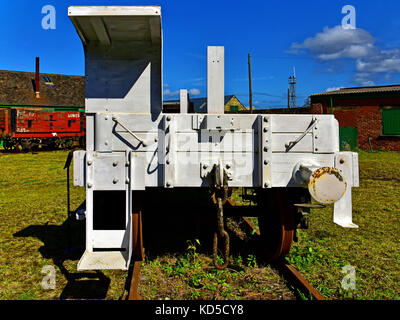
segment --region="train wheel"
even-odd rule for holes
[[[293,198],[291,195],[291,190],[287,188],[275,188],[270,190],[270,196],[265,201],[263,207],[263,215],[259,217],[259,225],[261,236],[261,250],[266,256],[268,260],[273,261],[278,260],[284,257],[289,253],[295,233],[296,227],[295,222],[296,208],[293,204]]]

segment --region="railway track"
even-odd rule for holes
[[[274,268],[278,270],[280,274],[284,279],[288,286],[295,288],[308,297],[311,297],[315,300],[325,300],[321,293],[317,290],[303,277],[299,271],[295,268],[283,257],[271,263]],[[133,264],[129,270],[124,293],[121,299],[124,300],[140,300],[141,298],[138,292],[140,273],[140,267],[144,258],[143,253],[139,253],[134,258]],[[247,217],[243,217],[243,220],[249,228],[251,228],[257,236],[260,236],[260,232]],[[140,232],[134,236],[135,241],[142,242],[142,237],[141,232]],[[134,217],[134,223],[141,223],[140,215],[135,219]]]

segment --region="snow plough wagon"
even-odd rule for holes
[[[152,205],[172,209],[175,204],[186,202],[188,216],[195,213],[189,208],[203,205],[204,197],[198,196],[206,193],[210,204],[208,208],[215,213],[214,233],[210,234],[214,248],[223,247],[223,263],[214,257],[215,267],[224,268],[229,262],[229,235],[225,228],[224,213],[230,210],[247,217],[249,209],[258,218],[261,246],[266,258],[273,260],[283,258],[289,251],[297,228],[307,227],[307,219],[310,208],[334,203],[333,222],[345,228],[357,228],[352,222],[352,188],[359,186],[357,153],[339,151],[339,125],[333,115],[293,114],[258,114],[256,109],[254,113],[224,114],[224,46],[207,46],[207,113],[189,113],[187,90],[180,90],[180,113],[163,113],[162,49],[161,6],[123,6],[119,7],[69,6],[69,16],[83,44],[85,56],[86,96],[85,106],[86,120],[86,150],[74,151],[74,185],[86,188],[86,249],[78,264],[78,270],[113,269],[128,270],[131,262],[143,260],[142,216],[152,212],[142,210]],[[230,199],[231,189],[252,190],[252,206],[233,206]],[[188,201],[186,194],[196,195]],[[147,217],[147,223],[151,223],[151,217]]]

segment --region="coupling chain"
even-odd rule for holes
[[[218,196],[216,197],[217,207],[217,230],[214,234],[213,245],[213,257],[214,265],[217,269],[221,270],[225,269],[228,265],[229,261],[229,250],[230,252],[229,243],[229,237],[228,233],[224,230],[223,207],[224,202],[226,202],[226,193],[225,191],[223,197]],[[224,262],[221,266],[218,262],[218,238],[224,239]]]

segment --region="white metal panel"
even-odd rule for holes
[[[85,47],[86,99],[86,112],[113,111],[126,111],[151,113],[156,116],[161,113],[162,89],[162,56],[161,8],[157,6],[124,6],[120,7],[108,6],[95,6],[81,7],[69,7],[69,15]]]
[[[212,114],[224,114],[224,47],[218,46],[208,46],[207,49],[207,113]]]
[[[172,188],[175,184],[176,172],[176,159],[177,155],[176,150],[176,125],[175,118],[171,115],[164,116],[165,140],[165,151],[164,174],[164,187],[168,188]]]
[[[143,154],[132,152],[131,153],[131,159],[130,164],[131,170],[130,185],[132,190],[145,190],[146,182],[145,176],[146,174],[146,166],[147,168],[146,161],[147,160],[143,155]]]
[[[314,142],[314,153],[328,153],[339,152],[339,125],[337,120],[332,116],[330,117],[317,117],[318,123],[314,126],[313,130]]]
[[[311,123],[312,123],[313,117],[312,115],[275,115],[271,114],[271,129],[274,134],[279,132],[284,133],[302,133],[307,130]]]
[[[254,146],[257,145],[258,138],[250,128],[247,132],[224,132],[201,130],[195,132],[176,133],[176,140],[177,152],[207,152],[211,151],[218,152],[254,152]]]
[[[90,151],[94,151],[94,144],[95,128],[94,124],[95,120],[94,121],[95,115],[95,114],[86,113],[86,150]]]
[[[358,228],[358,226],[352,222],[352,184],[354,183],[353,178],[353,152],[340,152],[335,155],[335,167],[341,170],[346,179],[348,183],[346,192],[341,199],[334,204],[334,223],[335,223],[345,228]]]
[[[93,247],[96,248],[123,248],[126,246],[125,245],[124,241],[126,232],[129,232],[126,230],[93,230],[92,234],[93,236]]]
[[[100,252],[91,252],[86,250],[78,263],[77,268],[78,271],[85,270],[103,270],[110,269],[123,270],[127,270],[128,268],[129,257],[127,252],[112,251]]]
[[[206,116],[210,118],[218,115],[194,114],[171,114],[174,116],[176,123],[176,129],[178,133],[183,132],[192,132],[193,130],[206,129],[206,125],[205,120]],[[220,119],[225,118],[228,124],[233,120],[234,126],[235,131],[246,131],[249,129],[257,130],[258,125],[257,121],[258,117],[256,114],[249,115],[245,114],[220,114]]]
[[[290,149],[287,148],[286,145],[288,142],[296,140],[300,134],[294,134],[276,133],[272,134],[271,143],[272,148],[272,152],[289,152],[293,153],[295,152],[300,153],[298,152],[313,153],[313,137],[312,133],[305,135],[303,139],[302,139]]]
[[[87,60],[86,67],[86,71],[88,75],[86,79],[86,112],[101,112],[105,111],[114,112],[124,112],[151,113],[151,64],[146,61],[140,61],[118,60],[114,61],[106,60]]]
[[[85,164],[85,160],[86,152],[81,150],[79,150],[73,152],[73,176],[74,180],[73,185],[76,186],[81,186],[81,187],[85,186],[85,175],[86,177],[85,170],[86,166]]]
[[[272,187],[284,187],[288,186],[292,187],[296,187],[298,186],[294,180],[292,174],[295,167],[298,162],[303,161],[311,161],[317,163],[320,167],[327,166],[334,166],[334,154],[320,154],[318,155],[310,153],[299,154],[295,153],[272,153],[272,163],[273,165],[271,174],[272,178]]]
[[[258,121],[259,125],[258,128],[260,137],[258,146],[259,158],[259,183],[262,188],[272,188],[272,168],[274,167],[274,163],[272,161],[272,151],[273,153],[272,144],[272,140],[271,119],[272,119],[270,115],[266,115],[264,116],[259,116]]]
[[[68,6],[68,13],[70,17],[77,17],[100,16],[129,16],[161,16],[161,6]]]
[[[93,162],[90,167],[92,168],[93,172],[93,177],[92,181],[93,185],[93,190],[125,190],[126,186],[125,155],[124,153],[95,153],[93,157]]]
[[[188,113],[188,93],[186,89],[181,89],[180,92],[180,112],[181,114],[185,114]]]
[[[223,164],[229,163],[232,164],[232,179],[229,183],[229,186],[244,186],[251,187],[258,180],[257,175],[258,171],[256,167],[258,163],[257,155],[253,153],[237,153],[225,152],[221,153],[209,152],[177,152],[176,164],[175,187],[208,187],[208,182],[201,178],[201,169],[200,164],[205,163],[212,163],[217,164],[220,159]]]

